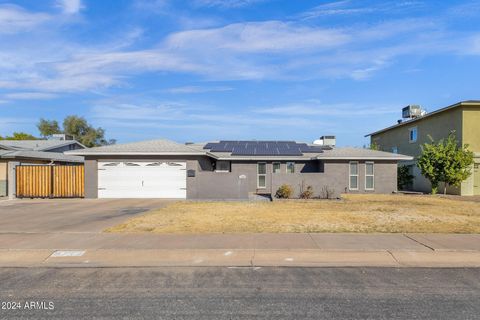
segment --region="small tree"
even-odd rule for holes
[[[473,152],[468,150],[468,145],[460,146],[452,131],[447,140],[442,139],[436,144],[430,136],[431,143],[426,143],[421,146],[422,152],[421,156],[417,159],[417,164],[423,175],[432,183],[432,193],[436,194],[438,190],[438,184],[443,181],[444,185],[444,194],[446,194],[446,189],[448,185],[459,187],[461,183],[471,175],[471,166],[473,163]]]
[[[369,147],[369,149],[377,151],[380,151],[380,147],[378,143],[374,142],[372,142]]]
[[[410,170],[408,166],[404,165],[400,165],[397,169],[397,186],[399,190],[403,190],[412,183],[414,177],[411,173],[410,175]]]
[[[39,139],[30,134],[22,132],[15,132],[10,136],[0,137],[0,140],[36,140]]]

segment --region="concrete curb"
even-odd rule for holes
[[[222,249],[202,249],[198,250],[186,249],[167,250],[163,249],[141,250],[106,249],[96,249],[81,251],[31,250],[0,250],[0,267],[193,267],[336,267],[432,267],[451,268],[480,267],[480,252],[454,251],[447,252],[391,251],[386,250],[374,251],[331,251],[311,249],[274,250],[262,249],[234,249],[230,250]]]

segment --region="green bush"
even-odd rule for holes
[[[280,186],[276,192],[275,197],[282,199],[287,199],[291,197],[293,192],[293,190],[291,186],[284,184]]]
[[[397,169],[397,184],[398,190],[404,190],[413,183],[414,176],[410,174],[410,169],[408,166],[404,165],[399,165]]]
[[[308,186],[300,193],[299,197],[302,199],[311,199],[313,196],[313,188],[312,186]]]

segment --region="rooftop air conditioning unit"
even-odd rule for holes
[[[52,134],[49,140],[74,140],[74,137],[72,135],[64,134]]]
[[[336,144],[336,137],[332,135],[328,136],[323,136],[313,142],[314,145],[327,146],[329,146],[334,147]]]
[[[426,113],[427,112],[420,107],[422,106],[416,105],[408,105],[402,109],[402,118],[407,119],[412,119],[420,117],[425,115]]]

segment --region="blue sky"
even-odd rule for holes
[[[61,120],[68,114],[81,115],[96,126],[106,129],[108,137],[124,142],[161,138],[168,138],[179,142],[224,139],[289,139],[311,141],[325,134],[336,134],[339,145],[361,146],[368,143],[365,134],[395,123],[406,104],[419,104],[431,111],[458,101],[480,98],[478,73],[480,69],[480,1],[379,1],[205,0],[132,0],[98,1],[80,0],[0,1],[0,136],[20,131],[38,134],[35,125],[40,117]]]

